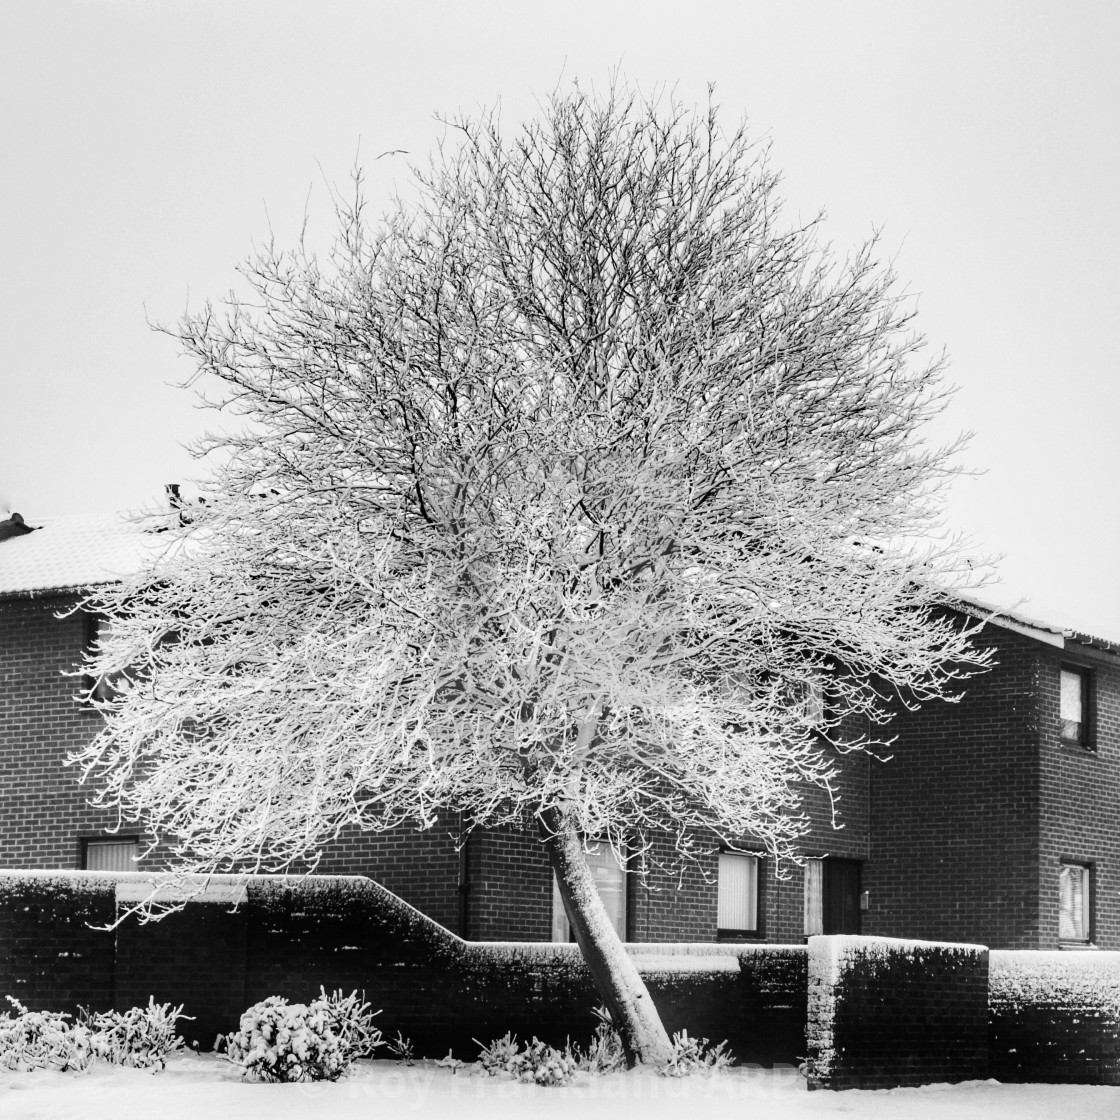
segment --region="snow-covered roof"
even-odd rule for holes
[[[0,538],[0,595],[42,594],[53,591],[78,590],[115,582],[136,572],[145,561],[167,545],[167,537],[158,531],[162,517],[148,516],[140,524],[134,515],[103,513],[26,519],[26,523],[36,531]],[[1120,655],[1120,642],[1049,624],[985,602],[970,595],[956,595],[951,604],[975,617],[987,618],[992,624],[1017,632],[1062,649],[1067,641]]]
[[[27,517],[26,522],[34,531],[0,540],[0,595],[25,595],[67,590],[79,590],[117,581],[138,571],[145,561],[167,545],[167,535],[153,531],[159,527],[150,520],[142,527],[122,513],[102,513],[40,518]]]
[[[977,618],[987,618],[991,624],[1020,633],[1058,648],[1065,648],[1068,641],[1091,648],[1120,655],[1120,642],[1091,635],[1085,632],[1053,625],[983,601],[970,595],[958,595],[953,598],[952,605]]]

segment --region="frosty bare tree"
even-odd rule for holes
[[[667,832],[686,858],[697,844],[748,843],[788,857],[803,830],[798,791],[833,775],[821,742],[857,716],[877,726],[889,691],[938,698],[983,657],[931,605],[966,574],[953,546],[930,543],[953,450],[927,445],[919,429],[945,402],[939,361],[920,361],[909,308],[868,246],[842,262],[816,243],[814,229],[781,225],[773,172],[741,131],[725,137],[715,120],[617,95],[599,101],[575,91],[507,142],[492,119],[459,123],[457,141],[420,180],[421,205],[371,227],[358,200],[340,210],[340,234],[329,257],[264,248],[243,270],[256,298],[187,318],[176,332],[201,370],[226,386],[219,405],[248,419],[244,435],[213,437],[202,450],[223,453],[212,496],[161,564],[94,604],[116,618],[96,671],[142,666],[106,706],[106,728],[78,759],[108,805],[163,838],[186,870],[281,869],[313,859],[341,827],[430,826],[441,807],[483,826],[535,827],[547,847],[573,931],[633,1058],[656,1062],[668,1053],[665,1032],[600,903],[582,851],[585,840],[607,837],[620,851]],[[815,686],[828,692],[823,725],[796,699]]]

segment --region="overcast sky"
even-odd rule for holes
[[[0,515],[16,509],[32,523],[57,514],[130,508],[199,473],[181,446],[214,422],[177,384],[192,372],[173,341],[149,329],[230,290],[236,265],[269,233],[290,245],[306,212],[314,233],[331,231],[330,186],[345,184],[356,158],[367,168],[375,212],[409,187],[408,163],[423,161],[443,131],[437,118],[496,105],[510,129],[558,84],[607,85],[613,69],[646,92],[669,86],[687,104],[703,104],[711,82],[727,124],[746,116],[755,135],[769,139],[792,215],[828,210],[827,235],[842,249],[880,229],[882,251],[919,299],[919,327],[951,357],[951,378],[961,387],[940,430],[976,432],[966,461],[984,474],[955,485],[947,517],[984,552],[1003,554],[1002,583],[987,596],[1048,621],[1120,639],[1120,383],[1115,338],[1120,297],[1120,65],[1120,5],[1113,2],[844,2],[504,2],[187,0],[0,0]]]

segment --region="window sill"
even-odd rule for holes
[[[1099,946],[1092,942],[1059,941],[1059,951],[1083,952],[1086,951],[1092,952],[1099,951]]]
[[[717,929],[717,942],[724,942],[749,941],[762,941],[764,936],[761,930],[746,930],[745,931]]]
[[[1094,743],[1084,743],[1072,740],[1058,738],[1058,746],[1066,752],[1073,753],[1092,758],[1098,758],[1099,754]]]

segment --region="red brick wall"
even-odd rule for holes
[[[1040,845],[1037,856],[1037,889],[1039,901],[1039,936],[1035,948],[1058,948],[1058,879],[1060,862],[1067,860],[1092,864],[1093,942],[1103,949],[1120,949],[1120,666],[1088,650],[1079,652],[1076,646],[1064,652],[1043,646],[1039,662],[1041,788]],[[1090,666],[1095,697],[1095,730],[1092,749],[1061,743],[1059,737],[1059,672],[1063,660]]]
[[[294,884],[274,877],[251,878],[243,903],[232,913],[225,901],[196,902],[150,926],[128,917],[115,933],[89,929],[86,921],[109,922],[117,912],[116,888],[135,886],[138,875],[40,874],[0,875],[0,947],[0,990],[24,996],[29,1007],[74,1011],[79,1004],[101,1010],[155,1001],[181,1003],[194,1020],[179,1024],[181,1033],[209,1048],[218,1032],[231,1031],[245,1007],[274,994],[299,1003],[315,997],[321,988],[361,991],[380,1014],[377,1025],[391,1038],[400,1030],[424,1056],[474,1057],[476,1040],[488,1041],[511,1031],[523,1040],[535,1035],[557,1046],[569,1039],[586,1046],[596,1021],[591,1013],[599,998],[575,946],[464,943],[365,879],[318,878]],[[736,949],[715,954],[644,952],[636,946],[635,959],[668,1030],[730,1041],[742,1060],[791,1061],[804,1051],[804,956],[796,950],[751,949],[741,971]]]
[[[354,827],[346,828],[338,839],[327,847],[315,872],[324,875],[364,875],[372,878],[448,929],[461,934],[459,892],[460,855],[457,846],[459,824],[455,814],[442,813],[432,828],[424,830],[402,826],[380,834],[365,833]]]
[[[84,616],[55,617],[57,612],[73,606],[73,598],[45,597],[0,600],[0,823],[0,867],[73,869],[81,866],[81,838],[103,834],[113,819],[108,813],[93,810],[86,804],[92,791],[77,785],[77,771],[62,767],[66,754],[87,744],[100,727],[100,717],[73,700],[81,679],[62,675],[79,664],[85,638]]]
[[[547,941],[551,939],[552,919],[552,875],[546,852],[534,831],[518,831],[477,830],[469,839],[467,853],[467,937],[480,941],[509,940]]]
[[[35,876],[0,874],[0,1000],[10,994],[32,1010],[74,1012],[80,1003],[102,1011],[113,1006],[115,983],[115,934],[104,928],[116,919],[115,885],[111,877],[95,875],[47,875]],[[4,1000],[0,1017],[12,1009]]]
[[[989,984],[989,1075],[1002,1081],[1030,1082],[1034,1081],[1120,1085],[1120,953],[992,951],[990,955]]]
[[[67,753],[85,745],[100,727],[100,717],[73,699],[80,681],[63,673],[79,665],[85,637],[85,620],[79,613],[59,620],[57,613],[73,606],[74,598],[52,597],[0,600],[0,821],[0,866],[35,868],[79,868],[82,838],[105,834],[112,817],[86,805],[94,790],[77,785],[77,771],[62,765]],[[349,827],[327,849],[316,871],[321,874],[360,874],[373,878],[447,928],[481,940],[547,940],[552,934],[552,886],[548,861],[533,829],[521,833],[480,830],[470,839],[464,859],[457,846],[461,825],[455,814],[442,814],[434,827],[422,831],[405,826],[377,836]],[[635,875],[629,883],[628,938],[647,941],[715,940],[716,934],[716,857],[712,855],[681,871],[653,870],[645,884]],[[867,758],[858,755],[842,757],[838,807],[844,829],[834,832],[828,798],[819,790],[806,791],[805,809],[814,827],[805,851],[865,859],[867,852]],[[764,861],[761,894],[764,938],[770,941],[802,940],[802,890],[800,870],[787,867],[789,878],[777,879],[772,859]],[[667,841],[655,838],[652,854],[663,863],[673,862]]]
[[[809,1088],[876,1089],[985,1078],[988,1070],[988,952],[985,947],[837,936],[810,938],[808,956],[808,1010],[806,1026]]]
[[[1094,865],[1095,939],[1101,947],[1120,948],[1120,703],[1120,669],[1106,656],[1085,652],[1095,671],[1095,751],[1059,745],[1057,733],[1059,650],[1001,628],[989,627],[986,640],[997,646],[997,668],[970,681],[960,704],[928,703],[918,713],[902,712],[889,730],[899,736],[890,762],[876,762],[861,753],[838,757],[838,830],[833,829],[829,799],[819,790],[807,790],[803,805],[812,825],[804,852],[861,860],[871,908],[863,916],[863,933],[984,942],[1000,948],[1051,947],[1057,945],[1057,870],[1062,858]],[[73,700],[79,681],[63,673],[79,663],[85,632],[82,616],[55,617],[74,600],[58,596],[0,600],[0,866],[73,869],[81,865],[81,838],[105,834],[112,817],[86,805],[92,791],[77,785],[75,771],[62,766],[67,753],[84,745],[99,729],[99,717]],[[325,853],[319,872],[369,875],[453,931],[484,940],[547,939],[551,931],[551,876],[535,833],[477,833],[464,858],[456,848],[461,822],[447,813],[428,831],[401,828],[376,837],[350,828]],[[647,883],[631,878],[627,936],[636,941],[714,940],[716,907],[715,856],[680,872],[653,869]],[[772,860],[764,860],[761,898],[764,940],[788,944],[803,939],[803,876],[795,866],[779,879]],[[653,854],[664,862],[671,860],[665,842],[654,840]]]
[[[916,712],[901,711],[889,728],[897,736],[889,761],[872,763],[870,787],[870,855],[862,884],[869,893],[869,910],[864,915],[863,933],[981,943],[996,947],[1029,948],[1038,945],[1037,863],[1040,800],[1038,683],[1040,667],[1039,642],[1000,628],[988,627],[980,642],[997,648],[997,666],[965,683],[966,693],[960,703],[930,702]]]

